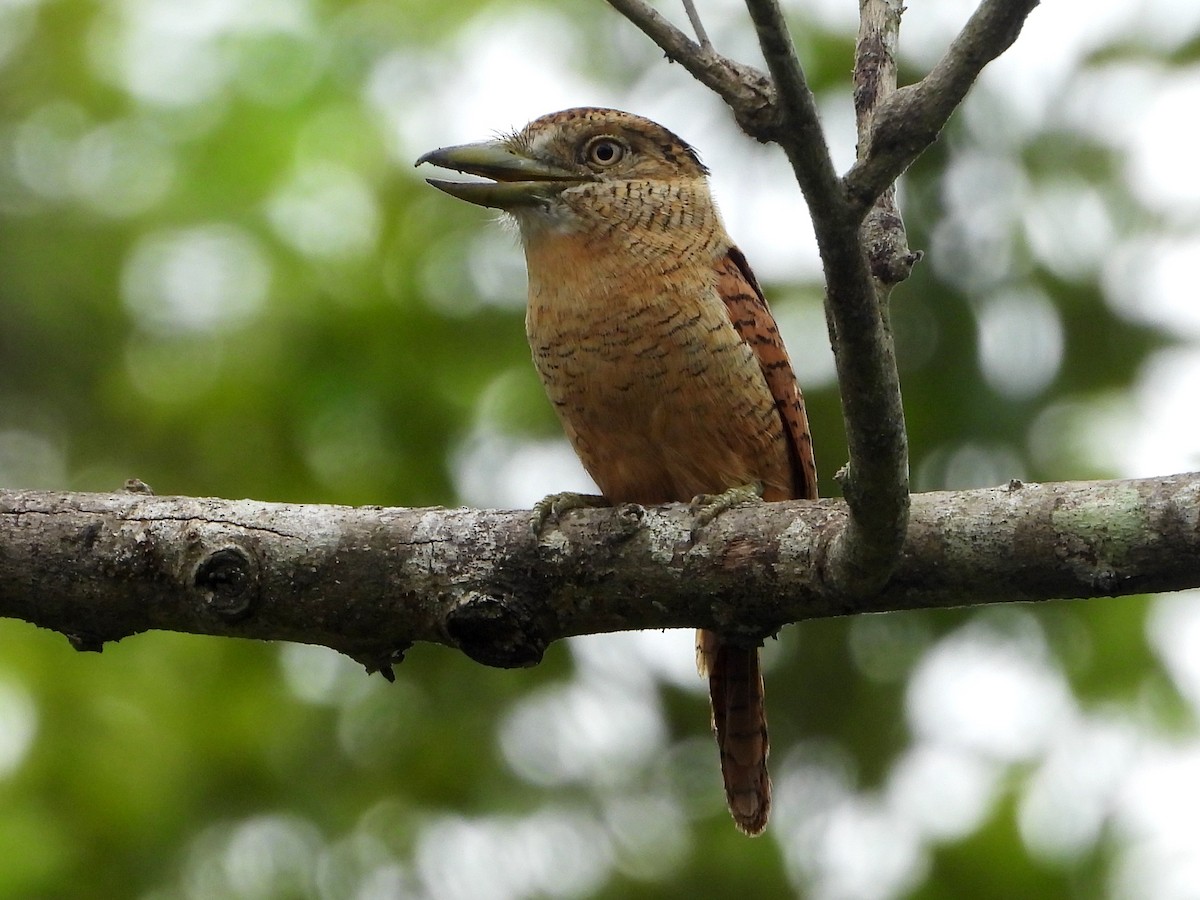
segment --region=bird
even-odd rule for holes
[[[609,504],[708,503],[718,510],[751,496],[765,501],[817,497],[816,467],[804,400],[783,342],[757,279],[724,227],[709,186],[709,171],[694,148],[669,129],[637,114],[606,108],[578,107],[541,116],[519,130],[489,141],[439,148],[416,161],[488,179],[469,182],[428,179],[430,184],[455,198],[508,213],[517,225],[526,260],[528,283],[526,332],[537,372],[572,447]],[[737,828],[750,836],[763,832],[770,812],[769,747],[759,649],[701,629],[696,642],[698,669],[707,677],[727,803]]]

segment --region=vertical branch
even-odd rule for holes
[[[841,188],[830,156],[812,92],[809,88],[781,9],[775,0],[745,0],[776,92],[773,127],[768,138],[780,144],[792,162],[794,172],[819,231],[822,218],[836,219],[845,206]]]
[[[860,0],[860,27],[857,40],[853,73],[854,101],[858,130],[857,161],[862,162],[870,155],[877,111],[893,96],[897,87],[896,54],[900,21],[903,10],[902,0]],[[920,256],[909,251],[904,226],[896,197],[896,184],[892,182],[878,195],[865,217],[859,233],[883,302],[891,287],[907,277]]]
[[[860,595],[880,589],[889,578],[905,538],[909,512],[907,440],[893,340],[862,241],[861,213],[852,206],[833,168],[813,96],[805,80],[778,0],[746,0],[778,96],[778,126],[771,136],[785,150],[812,216],[826,280],[826,315],[837,368],[850,460],[839,477],[851,515],[830,547],[826,575],[845,594]]]
[[[852,515],[831,545],[824,569],[827,580],[845,594],[868,594],[884,585],[897,561],[907,528],[909,507],[907,438],[894,350],[885,303],[891,287],[905,278],[920,255],[909,251],[895,195],[894,180],[934,139],[984,67],[1014,41],[1038,0],[983,0],[936,67],[920,83],[897,90],[895,54],[902,0],[860,0],[861,26],[855,55],[855,101],[859,130],[858,160],[842,179],[836,177],[816,108],[778,0],[745,0],[772,78],[692,41],[642,0],[606,0],[702,82],[724,97],[744,131],[760,141],[776,141],[786,153],[812,216],[826,280],[826,315],[837,368],[851,462],[838,476]],[[689,18],[698,17],[688,0]]]
[[[703,51],[711,51],[712,45],[695,4],[693,0],[683,0],[684,7],[700,47]]]

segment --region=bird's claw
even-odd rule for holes
[[[699,494],[690,501],[689,508],[696,518],[693,533],[705,527],[726,511],[738,506],[763,500],[764,484],[760,480],[752,483],[734,487],[718,494]]]
[[[534,505],[530,518],[530,528],[534,537],[539,539],[547,524],[557,522],[563,514],[575,509],[607,507],[611,505],[607,499],[602,496],[572,492],[563,492],[548,495]]]

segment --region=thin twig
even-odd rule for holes
[[[657,44],[672,61],[680,62],[694,75],[715,91],[722,93],[720,88],[702,79],[699,71],[702,48],[657,11],[641,0],[607,0],[614,8],[638,27]]]
[[[606,0],[610,5],[641,30],[664,51],[667,58],[684,66],[696,79],[722,97],[732,110],[740,126],[752,137],[763,142],[771,140],[774,127],[774,91],[767,76],[755,68],[730,59],[715,52],[711,47],[698,44],[642,0]]]
[[[712,49],[712,44],[707,34],[697,9],[693,0],[683,0],[683,5],[687,15],[695,33],[700,46],[703,50],[708,51]]]
[[[983,0],[941,59],[923,80],[916,84],[899,89],[875,112],[870,145],[842,180],[855,212],[863,216],[876,198],[935,140],[952,113],[960,104],[984,67],[1008,48],[1018,36],[1026,19],[1040,0]]]

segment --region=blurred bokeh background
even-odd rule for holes
[[[0,897],[429,898],[804,896],[834,900],[976,897],[1200,897],[1200,594],[862,617],[789,627],[766,649],[777,810],[768,836],[749,842],[727,820],[689,633],[611,635],[559,644],[536,671],[488,671],[443,648],[416,647],[391,686],[326,650],[154,633],[128,639],[94,656],[21,622],[0,621]],[[354,504],[527,506],[546,492],[587,486],[539,390],[523,340],[523,265],[515,237],[484,212],[428,189],[411,163],[423,151],[508,130],[552,109],[588,104],[624,107],[658,119],[700,147],[730,228],[765,285],[808,396],[825,491],[845,452],[807,214],[780,154],[741,137],[718,102],[599,0],[482,3],[477,0],[0,0],[0,485],[109,492],[136,475],[162,493]],[[1045,2],[1016,46],[989,70],[941,140],[904,179],[902,197],[912,245],[928,255],[893,301],[917,489],[968,488],[1007,482],[1160,474],[1200,468],[1200,325],[1199,6],[1191,0]],[[848,76],[858,7],[852,0],[795,0],[789,12],[840,170],[850,164],[854,139]],[[906,80],[925,72],[973,8],[967,0],[922,0],[907,11],[901,42]],[[711,36],[724,53],[757,63],[752,29],[737,3],[699,0]]]

